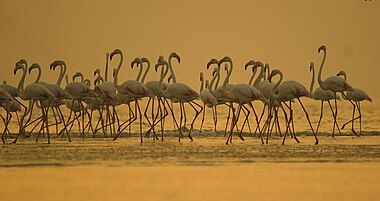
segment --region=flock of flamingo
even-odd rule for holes
[[[341,72],[322,81],[322,72],[326,57],[326,46],[320,46],[318,53],[323,52],[323,57],[318,74],[319,87],[313,90],[315,78],[314,63],[310,64],[312,79],[309,91],[297,81],[291,80],[283,81],[283,74],[278,68],[271,71],[268,64],[251,60],[246,63],[245,70],[252,68],[252,75],[248,83],[233,84],[229,83],[233,68],[233,60],[227,56],[220,60],[212,59],[207,64],[207,70],[213,65],[211,81],[205,80],[202,71],[200,75],[201,87],[199,93],[184,83],[177,82],[172,65],[172,59],[180,63],[180,57],[175,53],[171,53],[167,61],[161,55],[154,67],[157,72],[160,68],[160,79],[151,81],[145,83],[145,78],[150,68],[150,61],[146,58],[136,58],[131,63],[131,67],[139,67],[139,73],[136,80],[128,80],[121,84],[118,83],[118,76],[123,63],[123,52],[117,48],[111,54],[107,53],[104,78],[99,68],[95,70],[94,89],[90,88],[91,81],[84,78],[80,71],[74,74],[70,83],[66,70],[65,61],[57,60],[50,64],[50,70],[60,69],[59,77],[55,84],[40,81],[41,73],[41,68],[36,62],[28,67],[27,61],[22,59],[15,64],[14,75],[21,71],[22,75],[17,87],[9,85],[5,81],[0,87],[0,104],[7,115],[0,114],[5,126],[2,135],[2,142],[6,144],[7,136],[11,133],[8,126],[12,119],[12,113],[16,115],[19,128],[18,133],[11,143],[16,143],[20,136],[29,137],[33,134],[37,134],[36,143],[41,133],[46,136],[49,144],[51,127],[55,127],[57,135],[66,136],[71,142],[70,133],[72,128],[76,122],[81,136],[85,137],[86,130],[94,136],[102,131],[104,136],[109,132],[115,141],[128,127],[131,133],[131,126],[138,118],[141,144],[143,140],[142,122],[144,117],[149,126],[144,136],[159,140],[156,130],[160,123],[161,141],[164,137],[165,119],[171,114],[175,128],[178,132],[178,141],[182,138],[187,119],[185,107],[185,102],[195,111],[195,115],[190,124],[187,135],[191,142],[195,122],[203,110],[200,133],[203,127],[206,106],[212,109],[215,132],[217,127],[217,106],[227,106],[229,110],[225,128],[226,144],[232,143],[232,137],[235,129],[239,135],[243,141],[242,131],[247,124],[251,133],[249,114],[253,113],[256,126],[255,135],[258,134],[263,144],[268,143],[269,135],[274,131],[281,134],[279,115],[281,110],[285,121],[285,130],[282,141],[283,145],[288,134],[298,141],[294,127],[292,103],[298,102],[302,108],[315,139],[315,144],[319,144],[317,136],[323,114],[323,104],[327,102],[334,118],[332,136],[337,128],[338,132],[351,122],[351,131],[357,136],[354,126],[354,121],[359,120],[361,133],[361,113],[360,102],[365,100],[372,101],[368,94],[362,90],[350,86],[347,81],[345,71]],[[302,96],[322,101],[319,121],[315,131],[309,117],[308,113],[301,100]],[[338,114],[337,100],[341,100],[339,94],[353,105],[352,119],[346,123],[340,128],[337,122]],[[127,104],[129,117],[125,121],[121,121],[115,107]],[[108,64],[118,56],[119,60],[117,68],[113,69],[113,82],[108,80]],[[27,74],[38,70],[38,75],[35,81],[24,87]],[[264,105],[261,114],[257,113],[253,105],[254,101],[260,102]],[[222,85],[218,86],[220,80],[222,63],[227,74]],[[173,107],[174,103],[179,103],[180,117],[176,116]],[[146,106],[143,113],[140,104],[142,99],[148,99]],[[33,114],[35,106],[42,112],[37,119]],[[67,107],[70,112],[67,118],[63,115],[62,107]],[[65,88],[61,87],[63,79],[67,80]],[[98,113],[97,119],[93,119],[93,112]],[[54,118],[54,123],[49,122],[49,116]],[[243,115],[240,129],[238,122]],[[198,103],[199,99],[203,102],[203,106]],[[355,117],[356,107],[359,115]],[[29,101],[26,106],[22,101]],[[169,83],[163,82],[166,77]],[[278,77],[278,81],[274,81],[274,77]],[[144,65],[146,69],[142,75]]]

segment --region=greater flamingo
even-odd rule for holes
[[[289,109],[290,111],[290,115],[289,120],[287,123],[287,128],[285,133],[284,136],[282,144],[284,144],[287,133],[289,127],[291,122],[293,122],[293,111],[291,107],[291,103],[292,99],[297,99],[299,102],[302,108],[303,109],[307,119],[310,127],[315,138],[315,144],[318,144],[318,139],[315,133],[309,118],[309,116],[307,112],[300,99],[302,97],[307,97],[311,98],[311,95],[309,91],[301,84],[296,81],[292,80],[289,80],[282,82],[283,78],[283,73],[279,70],[272,70],[272,71],[269,77],[270,82],[275,75],[279,75],[280,77],[279,81],[273,87],[270,92],[272,97],[279,100],[279,101],[284,103]],[[294,138],[298,143],[299,141],[297,138],[295,133],[293,133],[294,137]],[[286,104],[286,101],[289,101],[289,105]],[[274,92],[278,90],[277,94]]]
[[[359,131],[361,135],[361,130],[362,126],[361,125],[362,121],[361,116],[362,118],[361,111],[361,107],[360,102],[365,101],[373,102],[372,101],[372,100],[369,96],[364,90],[358,88],[354,88],[353,87],[354,91],[349,91],[345,92],[347,93],[345,97],[344,95],[344,99],[345,99],[356,102],[353,105],[353,111],[352,120],[349,121],[344,124],[343,123],[342,130],[348,123],[352,122],[352,129],[351,127],[352,132],[356,135],[356,132],[354,128],[354,121],[357,119],[359,119]],[[343,76],[345,81],[346,79],[347,81],[347,77],[345,72],[344,71],[340,71],[337,75],[338,76]],[[355,110],[355,105],[356,105],[359,115],[358,117],[354,118]]]
[[[331,110],[331,111],[334,116],[334,112],[332,107],[330,101],[331,100],[335,99],[334,94],[331,90],[325,90],[320,87],[317,87],[314,92],[313,89],[315,78],[315,76],[314,63],[311,63],[310,66],[310,71],[312,71],[312,78],[310,88],[310,93],[312,94],[312,98],[315,100],[320,100],[321,102],[321,107],[320,116],[316,130],[316,134],[318,134],[320,124],[322,119],[323,113],[323,105],[325,101],[327,101]],[[339,132],[340,133],[339,127],[337,123],[337,122],[334,121],[333,126],[333,134],[335,130],[335,125],[336,125]],[[340,99],[340,98],[337,94],[336,97],[339,101]]]
[[[181,122],[184,115],[186,119],[185,107],[184,109],[184,103],[188,103],[196,112],[195,116],[191,124],[188,135],[191,141],[193,141],[191,134],[192,128],[193,130],[193,125],[196,119],[203,109],[204,108],[193,100],[199,99],[199,94],[191,88],[185,84],[181,83],[174,83],[168,86],[166,90],[163,90],[161,86],[164,78],[165,78],[171,65],[166,62],[163,58],[162,60],[157,63],[155,67],[156,72],[159,66],[166,67],[164,73],[161,77],[159,83],[159,89],[161,94],[164,98],[169,99],[174,102],[179,102],[181,115],[180,121],[180,125],[176,124],[179,131],[179,142],[181,138]],[[168,105],[171,111],[174,121],[176,122],[174,115],[173,109]],[[199,112],[194,105],[198,106],[200,108]],[[175,77],[172,72],[173,80],[175,82]],[[175,54],[178,60],[180,62],[179,56]]]
[[[140,142],[143,143],[142,132],[142,117],[141,110],[139,105],[138,100],[142,98],[147,97],[153,98],[154,96],[152,92],[145,86],[140,82],[135,80],[128,80],[123,83],[124,84],[119,85],[118,82],[118,75],[123,62],[123,55],[121,49],[117,49],[112,52],[110,56],[110,60],[112,61],[112,59],[116,54],[120,55],[120,61],[118,66],[114,72],[114,84],[119,94],[126,97],[131,99],[131,100],[135,101],[135,111],[136,113],[138,108],[140,123]],[[117,138],[123,131],[126,127],[122,129],[121,129],[114,138],[113,140],[116,140]],[[133,117],[135,118],[131,120],[130,119],[128,124],[130,124],[134,122],[137,118],[138,117]]]
[[[214,132],[216,132],[216,124],[215,113],[214,109],[218,103],[217,99],[211,94],[208,88],[209,88],[209,82],[207,79],[205,84],[204,81],[205,83],[203,73],[202,71],[200,74],[200,80],[201,84],[200,89],[200,98],[203,103],[204,103],[203,108],[204,108],[202,118],[200,129],[200,133],[202,130],[205,116],[206,106],[212,109],[214,124]],[[213,74],[215,74],[217,69],[215,67]]]
[[[351,91],[353,92],[354,90],[344,79],[338,76],[331,76],[327,78],[324,80],[321,79],[323,67],[326,59],[326,46],[322,45],[323,46],[319,47],[318,52],[319,54],[322,50],[324,52],[323,57],[319,71],[318,76],[318,82],[321,88],[325,90],[331,90],[334,94],[335,104],[334,123],[338,122],[336,121],[338,113],[337,102],[337,93],[340,92],[344,98],[346,94],[342,93],[346,91]],[[350,101],[353,106],[355,104]],[[332,137],[334,137],[334,133],[333,131]]]

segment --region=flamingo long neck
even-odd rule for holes
[[[253,86],[257,87],[259,84],[261,80],[261,78],[262,80],[264,76],[264,72],[265,70],[263,66],[259,65],[260,68],[261,66],[261,68],[260,72],[258,76],[253,84]]]
[[[124,54],[120,53],[120,61],[115,74],[114,79],[114,85],[117,86],[118,86],[118,75],[123,62],[123,55]]]
[[[140,66],[139,72],[137,77],[136,80],[136,81],[140,81],[140,78],[143,70],[143,66],[141,62],[136,65],[139,66]]]
[[[106,59],[105,74],[105,80],[107,83],[108,79],[108,72],[109,64],[108,66],[109,62],[109,58],[107,57],[109,57],[107,53],[106,55]]]
[[[283,79],[283,75],[281,71],[279,71],[280,78],[276,84],[274,85],[270,91],[271,96],[275,99],[278,99],[279,98],[279,94],[275,94],[276,89],[277,90]]]
[[[252,70],[252,74],[249,80],[249,85],[252,85],[253,80],[256,74],[256,71]]]
[[[66,65],[64,62],[61,66],[60,64],[61,68],[61,72],[57,81],[57,85],[60,86],[64,77],[66,73]]]
[[[169,57],[169,66],[172,78],[174,84],[175,82],[176,84],[176,78],[172,65],[171,61],[173,57]]]
[[[326,57],[326,51],[327,50],[323,49],[324,54],[321,64],[318,75],[318,82],[321,87],[321,88],[325,88],[324,85],[324,81],[321,79],[322,71],[325,61]]]
[[[201,87],[200,85],[200,94],[204,89],[204,79],[202,71],[200,74]]]
[[[25,66],[22,68],[23,72],[23,73],[18,85],[18,90],[21,92],[23,92],[24,88],[24,84],[26,76],[26,68]]]
[[[165,91],[162,89],[162,85],[163,81],[166,76],[168,72],[168,68],[169,69],[167,65],[168,64],[163,64],[165,65],[162,65],[161,73],[161,77],[159,81],[159,92],[162,93]],[[165,71],[164,69],[165,67]]]
[[[270,66],[268,65],[266,65],[264,69],[264,80],[267,80],[269,78],[270,72]],[[266,76],[266,72],[268,72],[267,74]]]
[[[141,83],[143,83],[143,85],[146,77],[146,76],[148,73],[150,69],[150,63],[148,59],[146,62],[147,63],[147,67],[145,71],[141,80]]]
[[[208,89],[209,87],[209,80],[206,80],[205,85],[205,89]]]
[[[229,70],[227,70],[227,75],[224,81],[223,85],[223,89],[226,90],[226,87],[229,82],[230,77],[232,73],[233,67],[233,65],[232,61],[227,61],[230,63],[229,68]]]
[[[310,94],[313,94],[313,88],[315,80],[315,71],[314,66],[311,66],[312,72],[312,78],[310,86]]]
[[[259,65],[261,68],[259,75],[256,79],[253,85],[253,86],[257,87],[261,81],[263,78],[264,80],[264,77],[265,67],[261,65]]]
[[[63,66],[60,65],[60,72],[56,83],[59,87],[61,81],[62,81],[63,76],[62,78],[63,74]]]
[[[208,88],[209,88],[210,93],[215,97],[219,97],[218,96],[215,92],[212,86],[213,86],[214,82],[217,78],[218,77],[218,73],[216,73],[213,77],[210,83]],[[216,86],[215,89],[216,91]]]
[[[68,75],[65,76],[66,84],[70,84],[69,83]]]
[[[214,89],[216,91],[218,87],[220,79],[220,66],[218,66],[217,71],[217,76],[216,80],[217,78],[216,83]]]
[[[38,70],[38,74],[36,79],[34,83],[38,83],[40,80],[41,74],[41,70],[40,66],[38,66],[32,69],[37,69]]]

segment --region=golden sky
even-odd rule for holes
[[[94,68],[103,68],[105,64],[105,53],[120,47],[124,54],[124,65],[120,74],[119,83],[128,79],[135,79],[138,70],[130,68],[130,62],[136,57],[148,57],[153,64],[160,55],[168,56],[173,50],[181,56],[181,64],[174,65],[178,82],[187,83],[195,89],[199,90],[199,71],[206,71],[206,64],[212,58],[220,59],[227,54],[234,60],[234,68],[231,83],[248,82],[250,72],[244,72],[244,64],[250,59],[268,62],[272,68],[278,68],[282,70],[286,79],[295,79],[309,88],[310,80],[309,63],[314,61],[318,71],[322,56],[317,53],[318,47],[324,43],[327,47],[327,59],[323,75],[324,78],[345,69],[349,82],[352,86],[366,90],[373,99],[380,98],[380,93],[375,82],[380,66],[379,56],[380,50],[380,9],[378,1],[351,0],[335,1],[328,0],[318,1],[301,0],[297,1],[260,1],[246,0],[223,1],[191,0],[129,1],[41,0],[26,1],[14,0],[0,0],[0,79],[16,85],[21,75],[13,76],[14,64],[23,57],[30,63],[39,63],[43,69],[42,81],[55,82],[59,72],[50,72],[48,65],[53,61],[59,59],[66,61],[69,75],[81,70],[86,77],[93,79]],[[147,80],[158,79],[158,74],[152,71],[148,75]],[[117,60],[110,63],[111,69],[117,66]],[[27,82],[35,79],[35,75],[31,75]],[[205,73],[208,80],[209,74]]]

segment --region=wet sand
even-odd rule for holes
[[[185,138],[180,144],[175,137],[168,137],[164,142],[148,140],[140,146],[138,137],[121,138],[114,142],[109,138],[75,138],[71,144],[64,139],[54,138],[49,146],[42,140],[36,144],[33,139],[23,139],[16,145],[3,145],[0,149],[0,189],[0,200],[234,200],[376,200],[380,195],[380,136],[365,136],[361,137],[341,136],[335,138],[320,136],[320,145],[313,145],[314,138],[310,136],[300,136],[301,143],[297,144],[290,138],[285,146],[280,145],[281,138],[272,138],[269,145],[261,145],[259,139],[247,137],[243,143],[236,137],[232,145],[224,145],[224,137],[195,137],[195,141],[191,143]]]
[[[375,200],[379,198],[380,192],[378,188],[380,184],[380,163],[253,163],[247,164],[212,166],[183,166],[125,167],[95,166],[20,168],[10,168],[0,169],[2,177],[0,184],[0,197],[4,200],[343,200],[347,201],[354,200]]]

